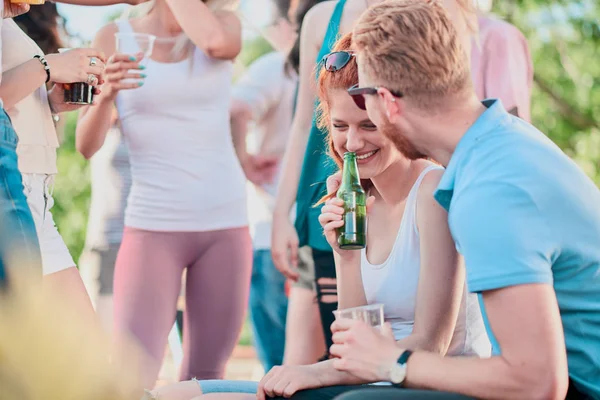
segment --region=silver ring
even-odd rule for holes
[[[94,85],[98,82],[98,78],[93,74],[89,74],[87,78],[87,83],[92,86],[96,86]]]
[[[89,65],[92,66],[96,66],[98,62],[97,63],[97,58],[93,57],[91,57],[90,60]]]

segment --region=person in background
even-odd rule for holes
[[[31,8],[30,11],[14,18],[14,20],[17,24],[40,48],[46,54],[58,53],[59,48],[64,47],[60,36],[65,33],[65,19],[59,14],[55,3],[47,2]]]
[[[479,296],[487,331],[493,346],[493,356],[487,359],[442,357],[429,351],[407,351],[365,324],[350,320],[337,320],[333,327],[335,343],[330,352],[337,357],[336,368],[359,377],[375,376],[404,388],[361,390],[342,396],[340,400],[427,398],[450,399],[533,399],[600,399],[600,210],[600,190],[588,176],[543,133],[508,112],[498,98],[480,102],[469,77],[469,64],[446,12],[436,3],[417,0],[398,0],[382,3],[364,15],[354,29],[354,40],[359,68],[359,87],[348,91],[352,95],[362,97],[370,118],[406,156],[430,156],[447,168],[433,196],[448,211],[452,236],[465,262],[468,289]],[[414,30],[413,26],[429,26],[428,30]]]
[[[241,24],[235,13],[227,8],[228,0],[156,0],[145,5],[146,9],[139,17],[120,20],[101,28],[93,43],[110,57],[106,71],[106,84],[96,106],[83,109],[77,129],[77,148],[88,159],[103,146],[116,104],[120,126],[128,145],[131,165],[132,185],[125,214],[125,229],[115,268],[114,293],[114,329],[118,338],[133,334],[149,356],[143,363],[143,382],[146,388],[153,388],[161,365],[169,332],[175,319],[177,300],[181,290],[182,273],[186,273],[186,295],[183,331],[184,357],[180,373],[181,379],[217,379],[223,376],[226,363],[236,344],[246,311],[252,264],[252,245],[248,227],[244,172],[236,156],[230,132],[230,106],[233,60],[241,49]],[[157,37],[151,57],[140,64],[143,54],[136,39],[125,40],[118,54],[114,38],[117,32],[150,34]]]
[[[496,98],[500,99],[509,112],[531,123],[531,93],[533,85],[533,65],[527,41],[523,34],[514,26],[492,15],[478,12],[478,35],[473,37],[473,42],[471,48],[471,70],[476,93],[479,99]]]
[[[301,30],[297,42],[289,56],[290,64],[298,71],[299,77],[297,104],[288,144],[282,166],[281,181],[274,208],[272,231],[272,252],[275,265],[284,275],[293,280],[298,280],[298,249],[307,245],[311,250],[315,271],[315,287],[326,351],[331,343],[329,327],[333,319],[333,312],[337,307],[337,299],[335,287],[335,268],[332,251],[322,234],[322,230],[318,222],[318,209],[312,209],[317,201],[326,193],[325,180],[333,172],[331,164],[326,161],[325,136],[317,127],[313,118],[316,96],[314,88],[314,71],[316,62],[324,55],[329,53],[338,35],[349,30],[353,22],[367,6],[364,1],[314,1],[299,5],[298,12],[303,11]],[[289,219],[289,215],[297,200],[295,225]],[[311,145],[307,145],[309,135]],[[303,178],[299,178],[301,170]]]
[[[249,193],[250,225],[253,237],[254,257],[249,306],[256,349],[265,371],[284,362],[284,350],[289,362],[290,356],[301,351],[306,353],[306,342],[298,340],[301,334],[306,332],[311,320],[296,303],[299,297],[312,299],[312,278],[309,267],[310,254],[303,256],[309,260],[302,266],[303,278],[295,282],[290,293],[291,307],[288,314],[288,299],[285,292],[286,279],[274,266],[271,255],[271,224],[273,208],[279,177],[279,162],[284,153],[292,118],[297,77],[293,71],[286,71],[285,64],[287,54],[295,41],[296,36],[288,16],[291,12],[289,0],[275,0],[273,21],[264,31],[264,36],[276,50],[261,57],[252,63],[244,74],[235,84],[231,111],[233,140],[236,151],[248,180],[253,183]],[[254,153],[247,150],[247,132],[251,120],[255,127],[253,131]],[[290,325],[286,334],[286,314]],[[298,291],[309,291],[308,296]]]
[[[124,225],[124,213],[131,186],[131,174],[128,148],[119,126],[116,124],[116,111],[114,121],[106,136],[105,145],[90,159],[91,181],[91,198],[85,246],[79,262],[81,274],[96,311],[104,326],[111,329],[113,320],[113,290],[114,270],[118,253],[122,240]]]

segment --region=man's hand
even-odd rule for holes
[[[30,8],[30,5],[25,3],[13,3],[9,0],[4,0],[4,6],[3,17],[4,19],[9,18],[13,18],[20,15],[28,12]]]
[[[361,379],[371,382],[390,381],[390,371],[403,351],[396,345],[391,326],[387,323],[379,330],[368,325],[364,322],[350,319],[339,319],[332,324],[333,338],[334,343],[331,347],[330,352],[336,358],[333,363],[334,367],[338,370],[347,372]]]
[[[261,381],[257,394],[257,400],[264,400],[268,397],[282,397],[289,398],[298,391],[317,388],[323,386],[317,368],[317,364],[313,365],[289,366],[279,366],[273,367]]]
[[[241,161],[242,167],[246,176],[249,181],[258,186],[269,184],[274,182],[280,160],[278,156],[254,155],[248,155],[245,159]]]

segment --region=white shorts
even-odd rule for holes
[[[55,203],[52,197],[53,175],[37,174],[23,174],[23,180],[24,190],[35,224],[41,251],[42,260],[43,274],[46,275],[61,271],[76,265],[67,247],[59,233],[55,224],[50,210]]]

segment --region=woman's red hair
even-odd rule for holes
[[[343,165],[343,159],[334,148],[332,136],[330,132],[331,123],[330,114],[330,102],[329,93],[333,90],[346,90],[358,83],[358,68],[355,57],[352,57],[346,66],[334,72],[329,72],[324,69],[322,64],[318,64],[319,72],[318,70],[317,93],[319,101],[317,112],[317,125],[321,130],[329,132],[327,136],[328,148],[329,155],[333,160],[341,172]],[[332,52],[343,51],[352,51],[352,33],[347,33],[338,40],[332,48]],[[335,197],[335,193],[331,193],[323,197],[316,205],[320,205],[329,199]],[[372,185],[371,180],[362,180],[363,189],[368,190]]]

